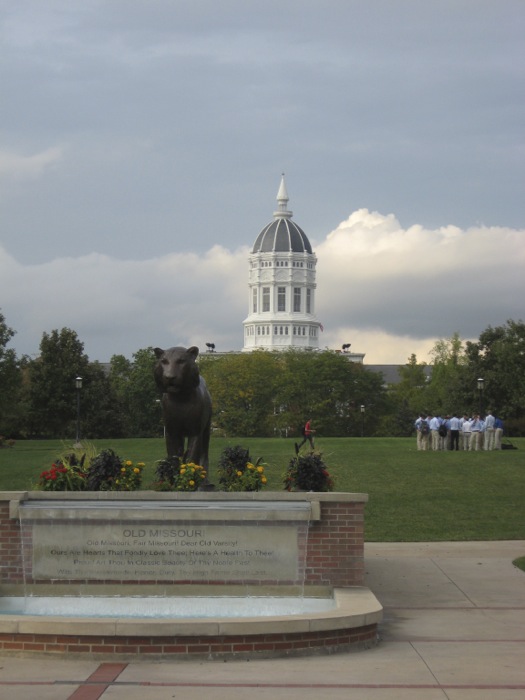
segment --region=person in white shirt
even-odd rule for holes
[[[461,430],[462,432],[462,449],[466,451],[470,450],[471,423],[471,420],[466,414],[463,419],[463,422]]]
[[[449,421],[450,438],[449,449],[459,451],[459,439],[461,423],[460,419],[454,413],[452,417]]]
[[[476,414],[473,419],[471,423],[471,431],[470,444],[469,449],[472,451],[480,449],[482,444],[481,442],[482,434],[484,426],[483,422],[480,418],[479,414]]]
[[[430,430],[427,417],[422,413],[419,418],[415,422],[415,426],[417,433],[417,449],[425,451],[429,449],[429,440]]]
[[[438,451],[440,448],[440,438],[439,434],[440,420],[435,414],[430,421],[429,425],[431,432],[431,446],[432,450]]]
[[[495,418],[492,414],[490,408],[485,418],[484,448],[486,450],[494,450],[495,434]]]

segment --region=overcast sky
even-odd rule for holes
[[[521,0],[42,0],[0,0],[0,311],[16,334],[10,345],[20,354],[37,355],[42,333],[66,327],[76,331],[91,360],[108,361],[113,354],[130,355],[143,347],[215,343],[218,350],[241,350],[243,342],[242,322],[248,312],[248,253],[262,227],[272,219],[281,172],[285,172],[293,218],[308,236],[317,255],[317,316],[324,326],[320,347],[336,348],[347,342],[370,363],[404,363],[413,352],[424,362],[436,339],[459,333],[463,339],[476,339],[487,326],[525,318],[525,2]]]

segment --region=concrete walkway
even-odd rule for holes
[[[12,700],[117,700],[242,700],[397,700],[522,700],[525,696],[525,574],[512,566],[512,559],[525,555],[525,541],[508,542],[373,544],[366,545],[366,584],[385,607],[380,644],[374,649],[348,654],[286,659],[243,661],[184,661],[151,663],[121,663],[65,659],[0,657],[0,697]]]

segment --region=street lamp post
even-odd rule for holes
[[[75,385],[77,392],[77,414],[76,437],[76,441],[75,446],[76,448],[81,447],[80,438],[80,392],[82,388],[82,377],[77,376],[75,380]]]
[[[361,415],[361,420],[362,418],[361,425],[361,437],[365,436],[364,435],[364,431],[365,413],[365,405],[361,405],[360,407]]]
[[[478,390],[479,394],[479,410],[480,418],[483,414],[483,397],[484,379],[482,378],[478,378],[477,383]]]

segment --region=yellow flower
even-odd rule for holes
[[[125,463],[126,466],[132,466],[132,461],[128,460]]]
[[[241,477],[243,473],[242,471],[237,471],[237,476]]]
[[[120,471],[122,472],[120,473],[125,473],[126,471],[126,467],[122,467]]]
[[[180,470],[180,474],[183,475],[185,474],[186,470],[185,468],[181,468]]]
[[[189,481],[189,485],[193,487],[195,485],[195,481],[191,480]]]
[[[267,479],[264,475],[261,479],[261,483],[265,484],[267,483]]]
[[[206,472],[201,472],[200,477],[203,479],[207,478],[206,477]]]
[[[136,474],[140,473],[140,469],[136,467],[133,470],[134,473]]]
[[[143,468],[145,467],[145,463],[142,462],[138,462],[137,465],[139,468]]]
[[[264,468],[262,466],[258,466],[257,469],[257,470],[259,473],[263,473],[264,472]]]
[[[255,468],[253,464],[251,463],[247,463],[247,465],[246,465],[249,470],[254,470]]]

